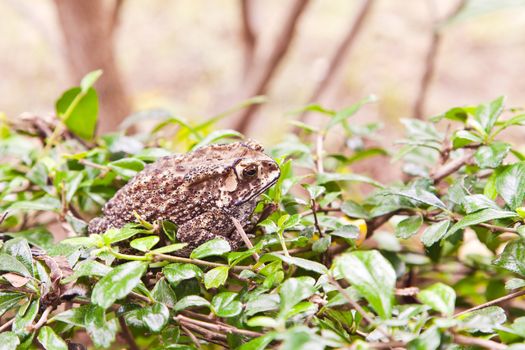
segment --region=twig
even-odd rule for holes
[[[328,279],[331,284],[336,287],[336,288],[341,294],[344,298],[367,322],[370,326],[375,326],[378,331],[391,340],[391,336],[388,331],[378,324],[375,321],[357,302],[353,300],[350,296],[332,276],[328,275]]]
[[[311,199],[312,212],[314,220],[314,225],[318,232],[320,237],[323,235],[318,219],[316,210],[317,204],[314,198]]]
[[[433,20],[433,25],[432,36],[428,50],[426,54],[424,71],[420,81],[419,88],[413,109],[412,118],[423,119],[424,111],[424,106],[432,80],[434,75],[436,58],[437,58],[442,39],[442,33],[440,29],[438,20]],[[453,17],[458,14],[468,1],[466,0],[460,0],[460,2],[450,14],[443,20],[440,22],[443,22]],[[433,16],[435,12],[435,8],[431,8],[430,11]],[[432,0],[429,2],[433,4]]]
[[[229,266],[229,265],[218,263],[206,261],[204,260],[187,258],[158,253],[152,252],[151,254],[159,261],[165,260],[166,261],[185,263],[189,263],[197,265],[205,266],[210,267]],[[240,272],[244,270],[252,270],[254,266],[245,266],[237,265],[231,267],[232,270]]]
[[[241,35],[243,43],[244,59],[244,64],[243,68],[244,72],[245,79],[249,73],[253,63],[257,40],[251,16],[252,12],[251,9],[254,5],[253,0],[241,0],[240,3],[241,25]]]
[[[372,6],[375,0],[365,0],[354,20],[353,17],[350,28],[337,48],[330,60],[329,66],[324,75],[314,90],[308,101],[310,103],[315,103],[321,98],[326,89],[330,84],[337,73],[344,65],[343,63],[351,50],[352,46],[359,34],[362,30],[367,19],[371,11]],[[307,113],[303,113],[300,117],[300,120],[304,120]]]
[[[241,237],[246,245],[249,249],[253,249],[253,245],[246,234],[243,228],[237,219],[233,217],[231,217],[231,219],[238,233]],[[260,257],[257,252],[253,252],[252,256],[257,263],[259,261]]]
[[[461,315],[491,306],[499,304],[508,300],[509,300],[525,295],[525,289],[524,289],[507,295],[490,301],[476,306],[463,311],[459,312],[454,315],[454,317],[457,317]]]
[[[174,318],[182,322],[187,322],[195,324],[201,326],[205,328],[211,329],[228,333],[234,333],[251,337],[258,337],[264,334],[257,332],[243,329],[239,329],[235,327],[228,325],[218,324],[201,321],[190,318],[180,314]]]
[[[295,30],[300,18],[307,6],[312,1],[308,0],[295,0],[291,6],[287,16],[285,18],[281,29],[277,36],[276,42],[265,64],[261,66],[260,73],[253,80],[252,86],[248,88],[249,93],[249,97],[262,95],[266,94],[270,83],[275,74],[279,65],[285,56],[292,42],[295,35]],[[235,129],[244,134],[248,128],[255,113],[259,109],[259,104],[252,104],[241,112],[238,122]]]
[[[181,329],[187,334],[198,349],[202,349],[200,343],[194,334],[187,328],[183,325],[181,323]]]
[[[470,337],[457,334],[454,334],[454,342],[462,345],[477,346],[492,350],[502,350],[507,349],[507,345],[503,344],[487,339]]]
[[[106,166],[89,161],[85,159],[81,159],[77,161],[83,165],[98,169],[102,171],[107,172],[111,170],[112,169],[108,166]]]
[[[226,336],[193,324],[189,323],[185,323],[184,326],[190,330],[193,331],[198,332],[206,341],[227,347],[228,347],[227,340]]]
[[[118,319],[121,328],[122,334],[129,347],[130,350],[140,350],[140,349],[136,343],[132,334],[127,325],[123,316],[119,316]]]
[[[35,331],[39,329],[47,322],[49,314],[53,310],[53,306],[48,306],[43,312],[38,322],[37,323],[30,326],[28,327],[33,331]]]
[[[8,211],[5,211],[0,218],[0,225],[1,225],[8,215]]]
[[[13,318],[6,322],[2,325],[0,327],[0,333],[4,331],[10,327],[14,322],[15,321],[15,317],[13,317]]]
[[[461,156],[451,161],[435,171],[431,176],[435,183],[439,182],[446,177],[453,173],[459,169],[464,165],[469,162],[473,155],[473,152],[470,150],[465,150],[465,153]]]

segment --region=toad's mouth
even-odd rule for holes
[[[240,205],[249,201],[257,197],[263,193],[277,182],[280,176],[280,172],[279,172],[276,177],[265,186],[250,196],[246,198],[240,199],[235,202],[234,201],[234,205]]]

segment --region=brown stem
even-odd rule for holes
[[[439,27],[440,23],[436,20],[433,20],[433,26],[432,35],[428,49],[425,58],[424,70],[420,82],[413,109],[412,118],[423,119],[425,103],[435,70],[436,62],[442,40],[442,33]],[[444,22],[458,14],[465,5],[468,0],[460,0],[460,3],[455,8],[443,21]],[[435,10],[433,7],[430,11],[434,14]]]
[[[249,88],[249,97],[257,96],[266,94],[270,83],[276,72],[279,65],[285,56],[292,43],[295,36],[296,27],[299,20],[305,9],[311,0],[295,0],[292,5],[285,19],[282,27],[277,36],[276,43],[271,52],[266,62],[260,69],[260,74],[254,77],[253,82]],[[259,109],[259,104],[252,104],[241,112],[236,129],[242,133],[246,132],[252,120],[255,113]]]
[[[237,231],[243,240],[246,245],[249,249],[253,249],[253,245],[246,234],[243,228],[237,219],[233,217],[231,217],[231,219]],[[260,258],[256,251],[252,255],[255,261],[258,262]]]
[[[476,306],[460,312],[457,313],[453,316],[456,317],[471,312],[485,308],[491,306],[496,305],[509,300],[525,295],[525,289],[524,289],[507,295],[490,301]]]
[[[15,317],[13,317],[13,318],[6,322],[2,325],[0,327],[0,333],[4,331],[10,327],[14,322],[15,321]]]
[[[234,333],[244,335],[250,337],[258,337],[264,334],[257,332],[243,329],[239,329],[235,327],[228,325],[212,323],[202,321],[190,318],[180,314],[175,318],[181,322],[187,322],[195,324],[205,328],[211,329],[222,332],[230,333]]]
[[[446,177],[458,170],[464,165],[469,162],[473,155],[472,150],[465,150],[465,153],[461,156],[449,162],[442,167],[436,170],[431,176],[435,183],[439,182]]]
[[[156,260],[160,261],[164,260],[167,261],[187,263],[204,266],[210,267],[229,266],[229,265],[218,263],[211,262],[203,260],[187,258],[152,252],[152,253],[156,258]],[[251,266],[245,266],[238,265],[230,267],[232,270],[241,272],[244,270],[251,270],[254,268]]]
[[[118,319],[120,325],[123,338],[124,338],[128,345],[130,350],[140,350],[134,339],[133,335],[129,329],[127,325],[123,316],[119,316]]]
[[[248,76],[250,71],[253,64],[257,40],[256,34],[253,26],[252,15],[253,0],[240,0],[241,30],[241,35],[243,44],[244,58],[243,74],[245,78]]]
[[[457,334],[454,334],[454,342],[458,344],[472,346],[477,346],[492,350],[502,350],[507,349],[507,345],[506,345],[490,340],[479,338],[470,337]]]
[[[330,60],[328,68],[311,95],[308,101],[310,103],[315,103],[320,99],[341,68],[353,45],[360,32],[361,32],[370,13],[375,0],[365,0],[355,18],[352,19],[352,22],[347,33],[343,38]],[[303,113],[299,119],[304,120],[306,113]]]
[[[48,306],[43,312],[38,322],[29,327],[32,330],[30,331],[35,331],[39,329],[47,322],[49,314],[53,310],[53,306]]]
[[[375,326],[377,330],[385,336],[392,340],[389,332],[380,325],[378,325],[372,317],[355,301],[351,297],[346,291],[332,276],[328,276],[329,281],[341,294],[344,298],[367,322],[370,326]]]
[[[202,348],[199,341],[196,337],[188,328],[181,324],[181,329],[187,334],[198,349],[202,349]]]

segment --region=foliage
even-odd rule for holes
[[[503,97],[481,105],[453,108],[429,121],[403,120],[407,133],[397,153],[368,145],[379,125],[356,126],[348,121],[370,98],[337,112],[313,104],[304,110],[323,114],[328,120],[323,128],[293,121],[299,134],[272,147],[270,153],[279,163],[283,174],[276,185],[261,197],[265,204],[273,203],[278,209],[259,225],[251,247],[234,252],[224,240],[212,240],[195,249],[187,259],[175,254],[186,245],[175,241],[176,226],[169,222],[138,222],[97,235],[87,235],[86,223],[114,193],[147,164],[176,151],[187,151],[203,145],[243,137],[233,130],[213,130],[221,115],[199,124],[164,113],[153,113],[160,120],[150,133],[127,136],[122,132],[94,137],[98,106],[93,84],[101,73],[90,73],[80,86],[67,91],[57,102],[57,120],[25,119],[0,123],[2,165],[0,169],[2,228],[0,255],[0,349],[29,348],[64,349],[73,346],[78,332],[87,333],[95,349],[119,345],[131,348],[166,349],[212,348],[212,344],[245,350],[278,347],[284,349],[366,348],[453,349],[463,346],[518,349],[525,338],[524,309],[509,302],[525,293],[525,243],[524,239],[525,155],[500,137],[505,130],[525,123],[525,116],[505,110]],[[404,177],[387,185],[351,170],[354,164],[374,156],[402,163]],[[69,237],[56,243],[49,229],[58,221]],[[149,117],[144,112],[128,118],[126,126]]]

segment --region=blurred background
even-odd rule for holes
[[[105,72],[96,86],[101,98],[100,132],[112,131],[130,113],[161,108],[191,121],[209,118],[253,96],[264,95],[267,102],[243,110],[224,120],[222,126],[237,129],[266,143],[281,139],[290,127],[291,112],[310,103],[318,103],[328,108],[339,109],[374,93],[378,98],[377,103],[369,105],[356,117],[355,123],[380,122],[385,125],[389,136],[401,131],[399,120],[405,117],[426,118],[456,105],[474,104],[507,94],[509,106],[522,106],[525,95],[525,1],[511,0],[256,0],[179,0],[175,1],[103,0],[0,0],[0,110],[13,118],[23,112],[45,114],[53,112],[55,99],[89,71],[100,68]]]

